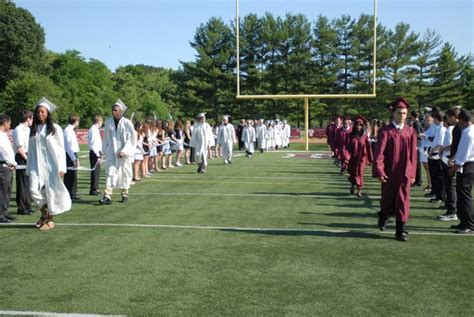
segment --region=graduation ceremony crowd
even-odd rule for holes
[[[18,215],[29,215],[35,213],[32,202],[38,206],[41,215],[35,226],[41,230],[49,230],[54,228],[53,216],[69,211],[74,201],[80,200],[77,191],[77,171],[90,172],[90,195],[100,195],[99,184],[101,165],[105,165],[105,187],[99,203],[110,206],[114,187],[121,191],[121,203],[127,203],[130,186],[143,179],[151,177],[151,173],[170,168],[181,167],[185,164],[198,163],[197,173],[206,174],[209,159],[222,158],[224,164],[232,164],[233,148],[237,143],[240,150],[245,151],[247,157],[251,158],[256,148],[261,152],[276,150],[289,147],[291,129],[286,121],[242,120],[235,129],[227,115],[212,127],[206,122],[205,113],[201,113],[196,117],[196,121],[166,121],[147,119],[142,122],[137,120],[133,122],[125,117],[127,106],[119,99],[112,106],[112,116],[104,121],[100,115],[94,116],[92,127],[88,130],[87,140],[89,155],[90,169],[80,166],[78,155],[80,151],[76,133],[81,118],[73,114],[69,116],[68,125],[63,129],[53,122],[52,115],[56,109],[55,105],[44,97],[37,102],[33,112],[26,110],[21,113],[20,123],[12,133],[13,145],[6,134],[10,130],[11,118],[4,114],[0,115],[0,223],[9,223],[17,218],[8,211],[12,190],[13,172],[16,173],[16,199]],[[103,139],[100,130],[104,124]]]
[[[90,172],[90,195],[99,195],[100,166],[104,165],[105,183],[100,204],[111,205],[114,188],[120,190],[122,203],[127,203],[130,186],[162,170],[197,163],[197,173],[206,174],[209,159],[221,158],[225,165],[232,164],[234,144],[250,159],[256,150],[262,152],[289,148],[291,128],[286,121],[243,120],[234,128],[228,115],[212,126],[206,122],[206,113],[196,115],[196,121],[162,121],[155,118],[133,122],[124,116],[128,107],[119,99],[111,107],[111,116],[104,121],[98,114],[93,119],[93,125],[88,132],[88,140],[90,169],[79,166],[79,146],[75,131],[81,121],[77,115],[70,115],[68,125],[64,130],[53,122],[52,115],[57,107],[44,97],[36,105],[33,112],[25,110],[21,115],[21,123],[13,130],[13,147],[7,135],[12,120],[6,115],[0,115],[0,223],[9,223],[16,218],[8,211],[12,189],[13,172],[16,172],[16,192],[17,214],[33,214],[32,201],[38,206],[41,215],[35,226],[41,230],[54,229],[53,217],[71,209],[72,202],[81,199],[77,194],[77,171]],[[469,110],[454,108],[444,113],[435,107],[421,119],[415,111],[409,112],[410,106],[406,99],[400,97],[388,105],[393,120],[386,122],[370,121],[359,115],[354,119],[338,116],[326,128],[327,141],[341,175],[349,173],[350,193],[363,198],[364,171],[367,165],[372,165],[372,174],[381,184],[381,204],[378,220],[378,228],[383,231],[390,217],[395,217],[396,225],[395,238],[400,241],[408,241],[406,225],[410,212],[410,187],[422,186],[421,168],[425,169],[427,177],[426,196],[435,206],[441,203],[445,212],[437,218],[442,221],[459,220],[452,228],[459,234],[470,233],[474,228],[471,191],[474,174],[474,128]],[[103,139],[100,133],[103,124]]]
[[[350,193],[363,198],[364,171],[367,165],[372,165],[372,175],[380,180],[382,193],[378,224],[379,229],[383,231],[389,218],[394,215],[396,222],[396,240],[407,241],[408,233],[405,226],[410,215],[410,187],[422,187],[422,166],[425,170],[428,184],[424,189],[426,198],[433,204],[435,210],[439,208],[444,210],[443,214],[433,216],[442,221],[459,221],[459,223],[450,227],[460,234],[471,233],[474,228],[472,205],[472,183],[474,179],[474,128],[470,111],[454,107],[444,113],[436,107],[425,113],[422,120],[416,111],[409,112],[410,104],[403,98],[398,98],[388,107],[392,114],[392,121],[382,122],[376,119],[370,122],[362,116],[357,116],[354,121],[349,117],[337,116],[326,128],[327,142],[333,154],[335,164],[340,170],[340,175],[349,174]]]

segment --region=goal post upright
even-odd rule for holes
[[[309,126],[309,99],[371,99],[376,98],[377,54],[377,22],[378,0],[373,0],[373,40],[372,79],[372,93],[350,94],[287,94],[268,94],[264,95],[248,94],[241,95],[240,82],[241,84],[240,75],[240,0],[236,0],[236,19],[235,23],[236,29],[236,74],[237,78],[236,83],[236,99],[240,99],[244,100],[255,99],[260,100],[264,99],[283,100],[291,100],[304,99],[304,112],[305,118],[304,122],[305,128],[305,150],[309,151],[309,138],[308,134]]]

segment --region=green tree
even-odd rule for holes
[[[420,49],[415,59],[414,64],[416,75],[414,78],[414,86],[417,89],[412,92],[414,93],[413,98],[416,99],[417,104],[421,106],[431,104],[432,98],[431,99],[432,74],[433,68],[436,63],[436,56],[438,47],[441,45],[441,37],[435,31],[428,29],[424,34],[420,42]]]
[[[433,81],[432,95],[433,97],[433,105],[441,107],[445,109],[454,105],[461,104],[463,103],[463,93],[458,89],[457,84],[459,81],[460,70],[459,63],[457,59],[457,54],[450,43],[445,43],[442,48],[436,60],[436,64],[432,71],[434,80]]]
[[[54,103],[57,103],[60,99],[60,91],[48,77],[30,72],[19,72],[15,79],[10,80],[6,88],[0,95],[0,113],[7,113],[12,118],[13,126],[17,123],[21,111],[27,109],[33,110],[37,101],[42,97],[45,96]],[[62,112],[62,109],[57,110]]]
[[[45,37],[43,29],[35,20],[29,11],[21,8],[17,8],[13,2],[5,0],[0,0],[0,92],[5,89],[8,81],[15,78],[21,72],[36,71],[43,65],[42,61],[45,52],[44,47]]]
[[[235,38],[234,33],[231,28],[224,23],[222,19],[212,18],[205,24],[201,24],[197,29],[191,45],[197,52],[196,61],[182,63],[185,81],[181,85],[180,89],[183,91],[181,100],[184,113],[188,115],[194,115],[202,111],[208,112],[210,117],[217,119],[219,114],[230,113],[235,102],[235,77],[233,73],[235,66],[235,49],[234,44]]]
[[[57,112],[62,122],[66,122],[68,116],[72,113],[78,114],[81,118],[81,126],[86,127],[91,126],[93,115],[98,114],[106,115],[110,113],[110,106],[115,100],[116,95],[113,90],[112,75],[110,71],[103,63],[97,60],[86,61],[79,52],[72,50],[61,54],[57,54],[52,63],[52,72],[51,79],[59,89],[61,93],[59,104],[61,110]]]

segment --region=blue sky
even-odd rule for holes
[[[179,67],[179,61],[189,61],[194,59],[194,51],[189,44],[198,25],[207,21],[213,16],[221,17],[227,22],[235,18],[235,0],[65,0],[15,0],[16,5],[30,11],[45,30],[47,48],[56,52],[63,52],[69,49],[75,49],[81,52],[84,57],[101,60],[113,71],[119,66],[131,64],[143,64],[175,68]],[[383,25],[392,28],[399,22],[409,23],[414,31],[422,33],[429,28],[439,33],[444,41],[449,41],[461,55],[474,52],[474,0],[379,0],[379,20]],[[280,16],[287,12],[304,13],[313,21],[320,13],[332,19],[346,13],[356,17],[363,13],[372,13],[372,0],[241,0],[241,16],[251,12],[262,14],[267,11]]]

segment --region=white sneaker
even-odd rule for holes
[[[457,215],[453,214],[455,215],[444,215],[438,216],[438,219],[442,221],[451,221],[458,220],[458,219]]]
[[[179,162],[178,161],[175,165],[178,167],[182,167],[183,165]]]

